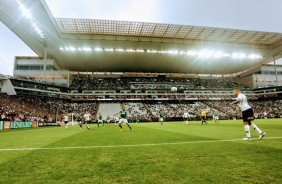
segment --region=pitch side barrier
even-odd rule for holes
[[[36,121],[25,121],[27,122],[21,121],[0,121],[0,131],[3,130],[17,129],[28,128],[37,128],[38,126],[38,122]]]

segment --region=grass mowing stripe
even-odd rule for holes
[[[47,130],[57,128],[61,128],[59,127],[40,127],[40,128],[24,129],[13,129],[5,131],[5,130],[1,132],[0,130],[0,135],[10,134],[15,133],[21,133],[32,131]]]
[[[99,146],[87,146],[69,147],[62,147],[44,148],[4,148],[0,149],[0,151],[25,151],[42,150],[57,150],[76,149],[83,149],[102,148],[109,148],[128,147],[136,147],[149,146],[153,146],[172,145],[190,144],[207,143],[226,142],[244,141],[241,139],[229,139],[227,140],[217,140],[199,141],[184,142],[160,143],[142,144],[121,145],[117,145]],[[263,138],[267,140],[276,139],[282,139],[282,137],[269,137],[267,138]],[[259,139],[257,138],[253,138],[254,140]]]

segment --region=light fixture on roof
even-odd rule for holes
[[[118,48],[118,49],[115,50],[118,52],[125,52],[125,50],[123,49]]]
[[[180,52],[179,51],[175,50],[171,50],[166,53],[176,55]]]
[[[214,51],[210,50],[203,50],[199,51],[197,55],[198,57],[209,58],[214,56]]]
[[[214,57],[216,58],[220,58],[224,56],[224,53],[221,51],[218,51],[214,52]]]
[[[231,56],[232,58],[237,59],[243,59],[247,57],[247,55],[243,53],[233,53]]]
[[[124,51],[129,52],[137,52],[133,49],[127,49]]]
[[[99,47],[95,48],[94,47],[94,51],[100,52],[104,50],[101,48],[97,48]]]
[[[105,48],[105,51],[113,52],[115,50],[112,48]]]
[[[89,47],[83,47],[82,50],[88,52],[92,51],[93,50]]]
[[[190,50],[192,51],[188,51],[187,54],[189,56],[196,56],[197,55],[197,51],[196,51]]]
[[[158,53],[158,51],[156,50],[147,50],[148,53]]]
[[[247,56],[248,58],[253,59],[261,59],[262,57],[262,56],[254,54],[251,54]]]
[[[135,51],[141,53],[146,52],[144,50],[138,49]]]
[[[45,38],[45,36],[43,32],[39,27],[37,23],[35,22],[31,13],[30,12],[23,3],[19,0],[17,2],[19,6],[19,8],[22,12],[22,13],[24,16],[25,17],[29,20],[33,28],[41,38]]]
[[[116,49],[110,48],[102,48],[96,47],[95,49],[94,47],[93,51],[100,52],[104,52],[102,51],[109,52],[117,52],[138,53],[143,53],[145,52],[154,54],[157,53],[161,54],[182,55],[186,55],[190,57],[196,57],[209,59],[210,58],[217,58],[217,59],[225,57],[230,57],[234,59],[259,59],[263,57],[259,55],[252,53],[248,55],[249,54],[243,53],[239,53],[235,52],[231,54],[218,50],[214,50],[204,49],[196,51],[196,50],[181,51],[175,50],[145,50],[147,51],[140,49],[124,49],[120,48]],[[78,51],[84,51],[88,52],[92,50],[93,49],[89,47],[77,48],[72,46],[70,47],[60,47],[61,52],[62,51],[73,51],[71,52]]]
[[[73,52],[77,50],[77,49],[73,47],[69,47],[69,50]]]

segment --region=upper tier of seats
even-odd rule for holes
[[[174,86],[178,87],[178,90],[197,89],[231,89],[236,87],[242,89],[248,89],[248,87],[244,85],[238,83],[233,80],[227,79],[211,79],[189,78],[172,78],[150,77],[126,77],[124,78],[85,78],[79,79],[81,78],[75,78],[70,86],[70,89],[85,90],[100,90],[123,89],[163,89],[167,90]]]

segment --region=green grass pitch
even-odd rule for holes
[[[106,125],[97,129],[97,125],[92,125],[90,130],[84,129],[80,130],[78,125],[66,129],[62,127],[55,127],[4,131],[0,132],[0,183],[7,184],[21,183],[50,184],[64,183],[68,184],[97,183],[105,184],[124,183],[168,184],[173,183],[211,183],[215,184],[222,183],[244,183],[255,184],[282,183],[282,119],[272,119],[270,120],[256,120],[257,125],[267,133],[265,139],[261,140],[244,141],[240,140],[245,136],[241,120],[220,121],[219,125],[209,120],[207,125],[200,125],[200,122],[192,122],[187,126],[182,122],[173,122],[165,123],[163,127],[158,123],[149,123],[131,124],[134,130],[132,133],[124,124],[124,132],[120,132],[118,125]],[[252,129],[252,138],[258,138],[257,133]]]

